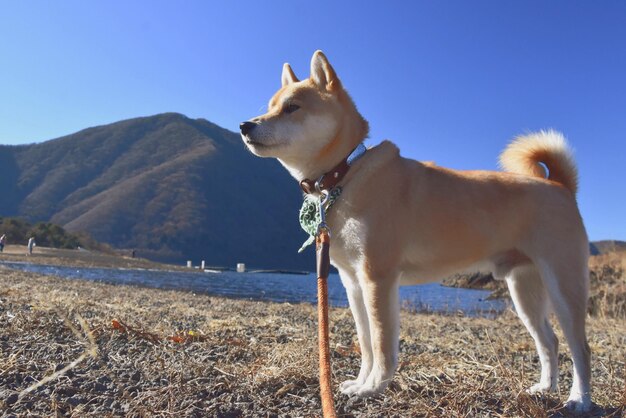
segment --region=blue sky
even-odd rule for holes
[[[239,122],[263,112],[269,98],[279,85],[282,62],[290,62],[301,79],[308,76],[310,55],[318,48],[325,52],[371,126],[370,145],[389,138],[400,145],[403,155],[458,169],[496,169],[497,155],[514,135],[538,129],[553,128],[564,132],[575,150],[581,177],[579,203],[591,239],[626,239],[624,167],[626,159],[626,2],[524,1],[307,2],[112,1],[102,2],[68,1],[47,2],[21,1],[0,4],[0,145],[40,142],[96,125],[169,111],[205,118],[234,131]]]

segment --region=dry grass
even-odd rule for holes
[[[592,315],[602,317],[606,317],[626,319],[626,251],[623,251],[590,257],[589,263],[591,280],[591,294],[589,310]]]
[[[136,417],[183,416],[318,416],[320,412],[317,377],[316,311],[314,306],[229,300],[182,292],[88,283],[0,269],[0,409],[8,416],[131,416]],[[561,378],[558,395],[532,398],[523,391],[538,379],[539,366],[532,340],[513,313],[508,312],[494,320],[406,313],[402,317],[400,369],[389,389],[383,395],[365,400],[334,394],[340,416],[456,417],[477,416],[504,417],[521,416],[534,417],[566,415],[559,407],[566,397],[571,379],[571,363],[567,352],[561,354]],[[589,318],[589,336],[593,354],[593,385],[597,416],[623,416],[626,405],[625,373],[626,331],[623,321],[610,318]],[[352,317],[347,309],[331,309],[331,346],[335,386],[357,372],[359,359]],[[98,350],[95,358],[87,357],[68,372],[24,394],[24,390],[74,362],[90,347],[90,335]],[[76,314],[84,318],[88,333],[81,332]]]

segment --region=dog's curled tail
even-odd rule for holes
[[[577,168],[574,160],[572,151],[562,134],[554,130],[542,131],[517,137],[511,142],[501,154],[499,159],[501,167],[506,171],[518,174],[546,178],[559,183],[568,189],[575,195],[577,191],[578,177]]]

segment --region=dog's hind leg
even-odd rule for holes
[[[372,368],[373,358],[370,334],[370,328],[362,289],[355,276],[349,274],[345,271],[339,270],[340,276],[346,290],[351,311],[355,322],[361,353],[361,365],[359,374],[355,380],[349,380],[345,381],[340,384],[340,391],[343,393],[352,393],[351,388],[357,388],[364,384]]]
[[[558,319],[570,349],[573,363],[573,381],[569,397],[565,404],[567,408],[577,413],[586,412],[592,408],[590,380],[591,376],[590,355],[590,349],[586,339],[585,326],[586,311],[588,294],[588,272],[587,261],[585,257],[556,258],[550,264],[545,258],[537,260],[536,264],[538,268]]]
[[[558,341],[548,320],[549,311],[549,302],[547,293],[538,271],[532,263],[512,269],[506,276],[506,280],[517,314],[528,330],[535,342],[541,365],[541,377],[539,382],[528,389],[528,393],[547,392],[556,391],[558,375]]]

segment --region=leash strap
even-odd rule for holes
[[[329,335],[328,310],[328,294],[327,279],[329,274],[330,264],[329,249],[330,251],[330,234],[327,228],[321,228],[316,238],[318,305],[318,329],[319,351],[320,381],[320,393],[324,418],[335,418],[336,414],[334,404],[332,386],[332,376],[330,360]]]

